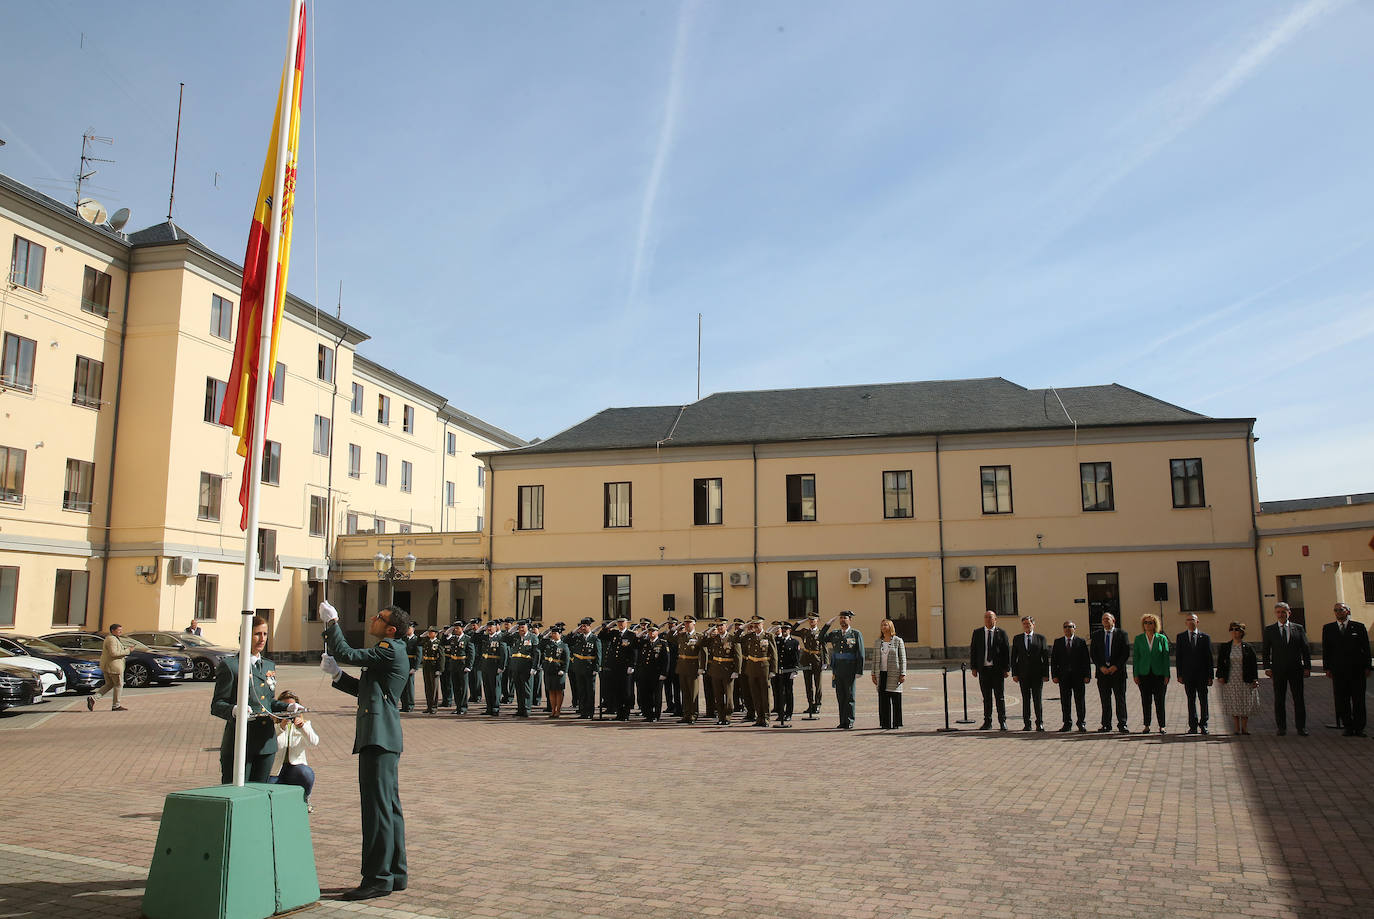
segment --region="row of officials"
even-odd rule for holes
[[[735,713],[744,713],[746,721],[764,727],[774,713],[777,727],[790,727],[794,711],[794,678],[800,673],[806,693],[806,716],[816,716],[822,705],[822,674],[828,658],[842,730],[854,727],[854,681],[864,670],[863,636],[851,626],[852,613],[845,610],[822,625],[816,615],[800,621],[704,620],[700,630],[694,616],[671,617],[662,625],[646,620],[632,625],[626,617],[597,624],[588,616],[569,632],[563,622],[546,627],[526,619],[458,622],[441,630],[434,627],[405,637],[413,674],[420,674],[427,714],[445,707],[461,715],[481,704],[486,715],[500,715],[500,705],[515,702],[517,717],[528,718],[537,699],[544,698],[549,719],[561,718],[567,691],[571,691],[570,707],[578,718],[608,717],[627,721],[636,703],[645,721],[659,721],[666,713],[689,725],[699,719],[699,683],[704,695],[705,717],[729,726]],[[401,698],[401,711],[414,710],[413,680]]]

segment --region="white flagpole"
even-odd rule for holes
[[[248,525],[245,535],[244,584],[239,650],[237,709],[234,746],[234,786],[244,786],[252,621],[255,613],[255,584],[258,568],[259,503],[261,479],[260,469],[264,448],[270,350],[277,292],[277,264],[279,255],[286,166],[287,162],[296,53],[302,0],[290,0],[291,12],[289,31],[290,37],[279,96],[277,151],[261,317],[257,380],[254,395],[254,415],[248,455]]]

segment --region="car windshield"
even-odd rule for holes
[[[149,647],[136,639],[129,636],[121,636],[121,641],[130,649],[142,651],[152,651]]]
[[[65,650],[52,643],[42,639],[32,638],[24,638],[21,643],[32,652],[45,653],[63,653]]]

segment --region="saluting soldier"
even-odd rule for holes
[[[680,685],[676,676],[676,669],[677,649],[675,637],[680,625],[676,617],[669,617],[660,633],[660,637],[667,642],[669,649],[669,671],[667,679],[664,683],[664,711],[671,716],[682,717],[681,702]]]
[[[749,707],[747,717],[755,726],[767,727],[770,695],[769,688],[770,682],[777,670],[776,652],[768,636],[763,633],[762,618],[756,616],[750,621],[740,642],[744,680],[748,684],[747,701]]]
[[[455,706],[455,714],[466,714],[468,707],[468,691],[469,677],[473,669],[475,660],[475,645],[467,627],[460,621],[455,626],[447,648],[446,675],[450,688],[450,695]]]
[[[547,689],[550,708],[549,719],[560,719],[571,658],[570,646],[563,640],[564,623],[559,622],[550,627],[540,646],[541,667],[544,675],[544,683]]]
[[[503,673],[500,685],[500,699],[502,704],[508,704],[512,701],[514,689],[513,684],[513,671],[508,667]],[[508,617],[502,621],[502,628],[499,634],[500,640],[507,645],[508,650],[516,636],[516,622],[514,618]]]
[[[404,712],[413,711],[415,702],[414,681],[414,675],[419,667],[419,637],[415,632],[413,624],[408,624],[404,639],[404,647],[409,663],[409,674],[401,698],[400,710]]]
[[[600,669],[602,647],[600,639],[592,632],[593,618],[584,617],[567,640],[571,659],[568,669],[578,719],[591,719],[595,711],[595,678]]]
[[[506,670],[509,659],[509,649],[505,642],[501,640],[497,633],[498,623],[492,621],[487,624],[486,638],[481,663],[483,690],[486,701],[486,714],[490,716],[498,716],[500,712],[500,693],[499,684],[502,673]]]
[[[538,704],[542,697],[544,701],[544,710],[547,714],[550,710],[544,688],[542,664],[533,668],[531,684],[531,705]],[[545,636],[545,630],[542,622],[535,621],[530,623],[530,632],[535,637],[536,645],[542,648],[542,643]]]
[[[698,715],[698,678],[706,668],[706,644],[702,635],[696,631],[696,621],[694,616],[688,615],[683,618],[682,626],[675,637],[676,655],[676,676],[679,686],[680,722],[690,724],[694,723]]]
[[[794,708],[794,692],[793,677],[801,665],[800,642],[791,635],[791,622],[783,620],[778,623],[776,644],[777,650],[778,672],[774,680],[774,692],[778,717],[777,727],[790,727]]]
[[[846,610],[828,620],[818,636],[822,645],[833,645],[830,657],[840,723],[836,728],[846,730],[853,729],[855,722],[855,707],[854,694],[856,677],[863,673],[865,654],[862,634],[850,627],[853,612]],[[838,618],[840,629],[831,632],[831,626]]]
[[[794,629],[794,635],[800,643],[801,664],[800,668],[804,681],[804,687],[807,697],[807,709],[805,713],[808,717],[814,717],[820,710],[822,698],[821,688],[824,663],[823,647],[819,639],[819,617],[812,614]]]
[[[603,700],[608,714],[612,714],[616,720],[627,721],[632,703],[630,687],[634,670],[633,664],[637,640],[629,631],[627,618],[622,617],[618,622],[619,629],[612,632],[609,642],[603,644],[603,661],[602,672]],[[607,696],[608,685],[614,696]]]
[[[255,615],[252,623],[248,697],[249,713],[245,743],[245,781],[263,783],[268,781],[277,749],[275,724],[267,713],[286,710],[288,703],[278,701],[275,696],[276,681],[275,663],[262,657],[268,637],[268,626],[264,618]],[[237,708],[239,655],[235,654],[223,658],[217,666],[215,686],[210,710],[212,714],[226,720],[220,752],[222,784],[233,783],[235,735]]]
[[[634,667],[641,713],[645,722],[657,722],[662,718],[663,690],[671,674],[671,645],[661,636],[659,626],[650,623],[638,647]]]
[[[425,631],[419,645],[421,667],[426,705],[424,712],[428,714],[436,713],[439,700],[438,676],[443,657],[440,640],[435,627],[430,625]]]
[[[734,682],[740,675],[742,660],[740,644],[722,619],[717,625],[715,633],[708,641],[709,664],[717,725],[726,726],[730,724],[733,711],[733,696]]]
[[[509,644],[510,652],[508,671],[517,708],[516,716],[522,718],[529,718],[532,701],[533,675],[539,668],[539,640],[530,632],[528,620],[521,619],[517,623],[514,637]]]

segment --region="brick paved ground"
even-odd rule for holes
[[[327,901],[304,915],[547,917],[744,916],[976,916],[1363,917],[1371,916],[1371,743],[1332,732],[1329,688],[1321,678],[1310,680],[1311,738],[1274,737],[1268,715],[1256,719],[1249,738],[939,733],[939,674],[915,673],[906,697],[906,729],[879,733],[871,684],[861,683],[858,731],[837,733],[832,698],[820,720],[778,730],[407,715],[403,776],[412,888],[383,900],[356,905]],[[136,916],[165,793],[215,782],[221,723],[207,716],[210,686],[198,684],[129,692],[130,713],[86,712],[80,700],[59,701],[0,717],[0,781],[5,817],[0,838],[0,917]],[[315,667],[282,666],[282,681],[321,709],[313,717],[323,745],[310,757],[319,774],[312,828],[322,888],[355,885],[360,843],[350,700],[328,688]],[[1184,723],[1182,693],[1169,692],[1173,729]],[[1059,725],[1053,687],[1046,691],[1051,727]]]

